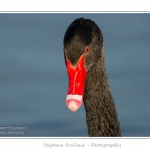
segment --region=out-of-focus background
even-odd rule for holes
[[[67,90],[68,82],[63,53],[63,36],[69,24],[75,19],[81,17],[89,18],[96,22],[102,31],[105,41],[105,52],[107,71],[109,82],[116,106],[121,127],[122,135],[132,137],[139,136],[141,137],[150,136],[150,14],[78,14],[1,14],[0,15],[0,136],[47,136],[51,137],[64,136],[62,137],[71,136],[88,136],[86,122],[85,111],[83,106],[75,113],[70,112],[65,105],[65,101]]]

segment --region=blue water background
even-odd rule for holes
[[[65,105],[65,101],[68,83],[68,81],[63,54],[63,37],[66,29],[71,22],[76,18],[83,17],[91,19],[97,23],[101,29],[105,40],[105,52],[107,72],[112,93],[116,106],[121,127],[122,135],[131,137],[140,136],[150,136],[150,14],[82,14],[78,13],[76,14],[0,14],[0,127],[19,126],[25,126],[24,134],[7,134],[1,133],[0,136],[47,136],[52,137],[65,136],[88,136],[86,122],[85,111],[83,106],[75,113],[70,112]]]

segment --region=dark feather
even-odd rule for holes
[[[86,46],[89,46],[90,50],[88,55],[86,55],[85,60],[85,65],[88,70],[88,73],[86,78],[84,94],[84,102],[86,114],[86,118],[89,136],[99,137],[100,136],[121,136],[120,126],[119,124],[118,117],[115,106],[113,98],[109,87],[108,80],[106,72],[105,64],[104,51],[104,45],[103,36],[100,29],[96,24],[96,23],[89,19],[79,18],[72,22],[66,31],[64,38],[64,53],[68,58],[71,62],[72,64],[76,64],[79,58],[84,52]]]

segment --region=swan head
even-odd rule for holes
[[[84,90],[85,81],[89,70],[94,63],[98,60],[98,57],[101,51],[100,51],[103,46],[103,37],[101,32],[98,26],[91,20],[89,19],[79,18],[77,19],[76,19],[70,24],[65,33],[64,38],[63,45],[64,43],[64,55],[69,81],[68,90],[66,100],[66,104],[69,109],[74,112],[75,111],[81,106],[83,102]]]

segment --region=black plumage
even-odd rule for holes
[[[85,49],[88,45],[89,51],[85,58],[84,62],[85,66],[88,71],[85,82],[84,96],[83,99],[85,108],[87,125],[88,129],[89,136],[99,137],[100,136],[121,136],[120,126],[119,124],[118,117],[115,106],[114,102],[109,86],[108,82],[108,78],[106,72],[104,53],[104,42],[102,33],[100,29],[96,23],[90,19],[78,18],[71,23],[65,33],[64,39],[63,44],[64,42],[64,54],[70,61],[72,65],[75,65],[80,57],[85,51]]]

